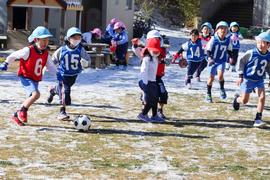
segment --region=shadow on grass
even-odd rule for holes
[[[170,120],[168,120],[162,123],[152,123],[154,124],[158,124],[171,125],[176,127],[193,126],[205,127],[214,128],[254,128],[253,125],[254,122],[250,120],[244,120],[216,119],[177,119],[173,118]],[[95,120],[96,122],[113,123],[117,122],[134,123],[146,123],[144,122],[139,120],[133,119],[117,118],[109,116],[100,116],[87,114],[91,117],[95,117],[103,119],[101,120]],[[270,130],[270,127],[266,126],[262,127],[259,128],[261,129]],[[269,125],[270,125],[270,122],[264,122]]]
[[[99,108],[117,109],[121,109],[122,108],[114,106],[108,105],[100,105],[84,104],[71,104],[70,107],[84,107]],[[1,101],[0,99],[0,104],[20,104],[23,102],[17,101],[16,101],[9,99],[2,99]],[[34,103],[34,105],[42,105],[47,107],[52,106],[60,106],[60,104],[52,103],[53,104],[43,103]]]
[[[131,130],[113,129],[95,129],[91,128],[90,130],[86,132],[82,132],[78,131],[71,127],[55,126],[48,125],[34,124],[29,124],[25,126],[36,127],[40,129],[35,130],[39,132],[44,132],[48,131],[52,132],[56,131],[60,131],[76,133],[91,134],[101,134],[105,135],[110,134],[129,135],[134,136],[140,136],[159,137],[171,137],[184,138],[201,139],[210,138],[207,136],[196,135],[192,135],[173,133],[149,131],[135,131]]]

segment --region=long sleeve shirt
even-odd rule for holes
[[[153,82],[156,81],[156,77],[158,64],[158,58],[156,57],[152,57],[152,60],[150,56],[145,56],[142,61],[141,67],[140,70],[141,80],[142,80],[144,84],[148,84],[148,80],[149,81]]]

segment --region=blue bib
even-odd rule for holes
[[[81,59],[81,54],[82,46],[80,45],[76,48],[75,49],[71,49],[66,45],[64,46],[62,46],[61,53],[59,70],[62,75],[72,76],[75,75],[79,74],[82,70],[82,66],[80,61]]]
[[[213,53],[213,58],[216,63],[222,63],[227,61],[228,59],[228,52],[227,54],[228,47],[230,43],[230,37],[225,37],[225,39],[221,41],[217,35],[215,35],[214,38],[214,40],[211,52]]]
[[[261,80],[265,78],[265,70],[268,64],[269,62],[270,64],[270,52],[266,53],[268,54],[263,55],[256,49],[255,48],[252,52],[252,54],[245,67],[244,72],[244,78],[246,79],[253,80],[257,80],[255,81]]]
[[[240,42],[239,37],[239,33],[235,32],[237,33],[231,33],[231,34],[230,38],[231,36],[231,40],[233,47],[233,49],[240,49]],[[236,38],[236,40],[233,40],[233,36],[237,37]]]
[[[203,60],[204,58],[204,51],[202,47],[202,43],[200,39],[198,39],[194,44],[193,42],[192,44],[191,39],[188,43],[187,56],[187,60],[190,61],[198,62]]]

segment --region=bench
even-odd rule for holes
[[[7,49],[7,36],[3,35],[0,35],[0,49]]]
[[[90,67],[93,68],[105,68],[106,64],[105,66],[104,55],[105,54],[89,54],[91,58],[91,63]]]

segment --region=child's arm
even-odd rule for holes
[[[56,65],[59,65],[60,64],[61,50],[62,48],[61,47],[57,49],[53,54],[51,58],[52,62]]]
[[[90,56],[83,47],[81,51],[81,63],[87,62],[85,63],[91,64],[91,60]]]
[[[213,46],[214,42],[214,38],[213,35],[208,43],[207,42],[206,48],[208,59],[208,65],[210,65],[214,64],[213,53]]]
[[[188,42],[185,43],[181,45],[179,50],[177,52],[173,57],[173,62],[177,61],[175,60],[178,59],[180,56],[181,58],[182,53],[185,51],[187,51],[188,47]]]
[[[244,69],[250,58],[252,54],[252,50],[247,51],[240,59],[239,62],[238,74],[239,72],[239,78],[236,83],[237,83],[238,86],[241,86],[239,85],[243,82],[244,70]]]
[[[148,73],[149,61],[149,57],[144,57],[142,61],[141,67],[140,70],[141,74],[141,78],[144,84],[147,85],[148,83]]]
[[[124,32],[122,35],[122,39],[118,41],[116,41],[117,45],[121,45],[127,42],[128,42],[128,37],[127,33]]]
[[[56,75],[57,71],[58,71],[57,68],[52,60],[51,56],[49,54],[48,56],[46,66],[46,70],[52,75]]]
[[[22,59],[27,60],[29,56],[30,50],[28,47],[24,47],[26,48],[21,49],[10,54],[6,59],[0,66],[0,70],[4,70],[4,71],[8,69],[8,65],[12,63],[17,59]]]

